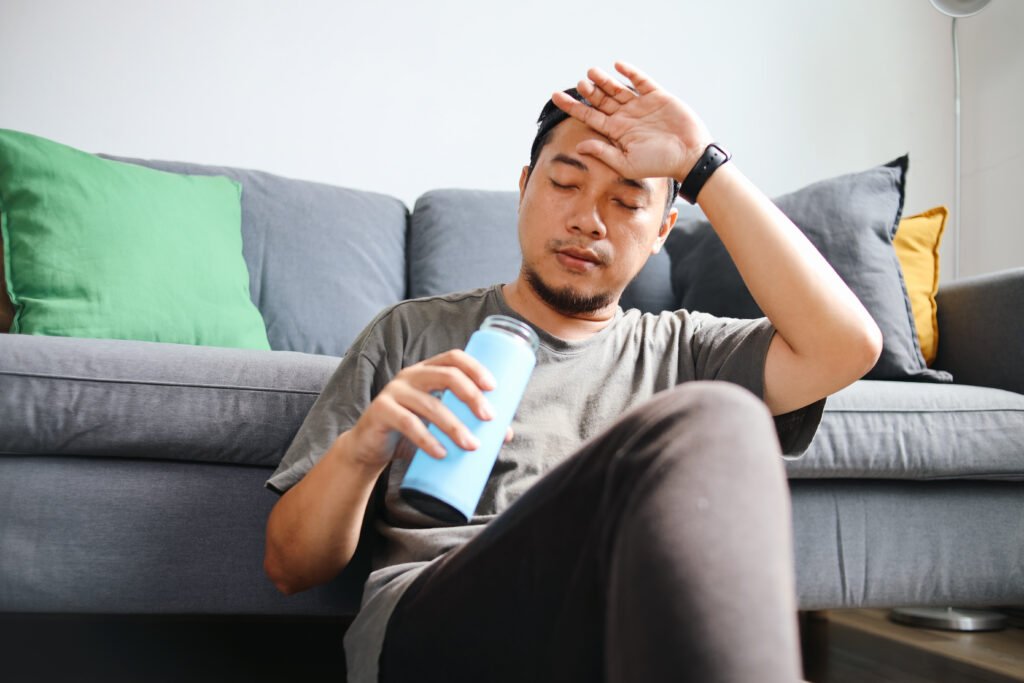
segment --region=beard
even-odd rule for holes
[[[523,263],[521,270],[525,281],[531,288],[545,303],[558,312],[567,316],[590,313],[603,309],[615,302],[615,295],[609,291],[588,295],[568,286],[557,289],[548,286],[530,265]]]

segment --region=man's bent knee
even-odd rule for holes
[[[740,457],[751,451],[777,454],[778,444],[774,424],[767,406],[750,391],[738,385],[723,381],[691,381],[659,393],[637,408],[625,420],[640,439],[655,439],[668,450],[680,450],[682,455],[688,450],[710,446],[726,457],[730,454]]]

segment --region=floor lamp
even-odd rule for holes
[[[961,128],[959,60],[957,37],[957,20],[979,13],[991,0],[931,0],[932,5],[941,12],[952,18],[952,35],[954,66],[955,157],[955,200],[954,247],[954,279],[959,279],[959,260],[960,206],[961,160],[960,134]],[[921,627],[960,631],[972,631],[995,630],[1005,627],[1007,619],[1002,613],[986,610],[972,610],[948,607],[944,608],[900,608],[890,611],[890,618],[895,621]]]
[[[954,279],[959,279],[960,254],[961,206],[961,117],[959,56],[957,34],[957,19],[965,18],[979,13],[989,4],[990,0],[931,0],[931,4],[939,11],[952,18],[952,43],[954,70],[955,164],[955,199],[953,232],[954,244]]]

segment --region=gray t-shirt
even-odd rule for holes
[[[501,449],[476,511],[468,524],[445,524],[421,513],[402,501],[398,491],[413,450],[405,439],[399,447],[402,452],[385,470],[365,513],[374,533],[370,575],[365,584],[361,609],[344,638],[350,682],[377,681],[377,664],[389,616],[407,586],[430,563],[470,540],[546,473],[629,410],[659,392],[689,380],[724,380],[739,384],[762,399],[765,357],[775,329],[766,318],[747,320],[723,318],[683,310],[652,315],[619,308],[612,323],[583,341],[565,341],[537,329],[541,342],[535,368],[513,422],[514,439]],[[462,348],[487,315],[502,314],[525,320],[508,306],[500,284],[478,290],[401,302],[380,313],[354,342],[312,408],[267,486],[283,494],[307,473],[341,433],[352,428],[375,396],[402,368],[455,348]],[[796,455],[807,448],[820,420],[825,399],[775,419],[783,452]]]

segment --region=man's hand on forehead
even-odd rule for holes
[[[615,69],[629,80],[636,92],[598,68],[588,70],[586,79],[580,80],[576,90],[594,106],[588,106],[561,92],[554,93],[551,100],[562,110],[608,139],[610,143],[594,139],[583,141],[575,148],[578,154],[595,157],[625,177],[631,179],[671,177],[681,181],[687,175],[712,139],[708,129],[691,108],[661,87],[641,71],[623,62],[615,62]]]

